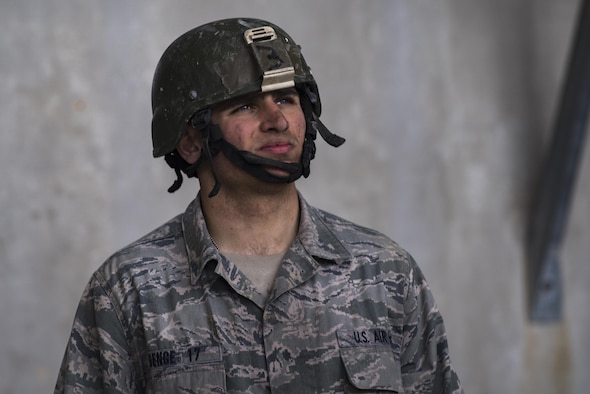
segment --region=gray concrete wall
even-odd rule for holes
[[[301,45],[321,88],[325,124],[349,141],[337,151],[320,142],[310,178],[298,184],[311,203],[387,233],[413,253],[429,279],[447,324],[453,360],[468,393],[587,393],[590,382],[590,342],[586,335],[590,330],[590,263],[590,159],[586,153],[580,173],[562,256],[565,299],[563,321],[553,324],[532,324],[526,319],[524,233],[534,180],[548,140],[579,0],[391,0],[203,1],[191,0],[151,1],[3,0],[0,4],[0,244],[0,393],[51,392],[78,299],[92,271],[111,253],[183,210],[197,192],[196,182],[189,182],[175,195],[165,193],[175,176],[163,162],[151,159],[150,124],[150,84],[155,65],[165,47],[182,32],[209,20],[233,16],[265,17],[284,27]]]

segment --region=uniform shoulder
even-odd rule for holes
[[[152,246],[150,245],[162,246],[174,241],[177,238],[182,235],[182,215],[178,215],[140,238],[121,249],[115,254],[125,253],[136,249],[140,249],[145,246]]]
[[[321,209],[315,208],[316,213],[326,225],[339,234],[339,235],[344,236],[344,240],[372,240],[387,243],[395,243],[391,238],[379,231],[353,222],[334,214]]]
[[[403,259],[409,258],[408,252],[404,249],[395,241],[380,231],[358,224],[334,214],[314,207],[315,213],[320,219],[345,246],[355,254],[362,253],[389,253]]]
[[[174,263],[180,264],[184,261],[183,257],[186,253],[184,245],[181,219],[183,215],[179,215],[114,253],[99,267],[95,274],[101,276],[104,280],[109,281],[114,278],[120,279],[126,276],[135,276],[139,273],[151,272],[152,273],[166,269],[166,264]]]

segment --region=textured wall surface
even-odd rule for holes
[[[579,0],[417,0],[231,1],[177,0],[165,1],[3,0],[0,4],[0,260],[0,393],[39,393],[52,391],[79,296],[92,271],[111,253],[182,211],[197,192],[196,181],[187,182],[174,196],[165,192],[175,176],[162,160],[151,159],[150,122],[150,86],[155,65],[166,46],[181,33],[207,21],[233,16],[264,17],[285,28],[301,46],[320,86],[326,125],[349,141],[339,149],[332,149],[320,140],[310,179],[299,182],[300,189],[312,204],[389,234],[412,253],[428,277],[446,322],[453,360],[468,393],[586,393],[590,383],[590,341],[586,338],[590,328],[590,156],[587,151],[582,164],[562,254],[564,317],[560,323],[533,324],[527,320],[524,235],[533,188],[549,139]]]

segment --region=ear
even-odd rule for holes
[[[202,152],[202,142],[201,138],[200,133],[191,126],[189,124],[185,133],[182,137],[180,141],[177,146],[177,150],[182,158],[191,165],[196,163],[201,156]]]

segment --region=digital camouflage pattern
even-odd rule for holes
[[[285,256],[268,301],[256,291],[249,280],[229,261],[221,255],[210,240],[198,198],[180,215],[108,259],[93,275],[81,299],[54,393],[340,393],[344,392],[461,393],[460,383],[451,366],[443,321],[422,273],[410,255],[382,234],[356,225],[310,206],[301,198],[301,220],[298,236]]]

